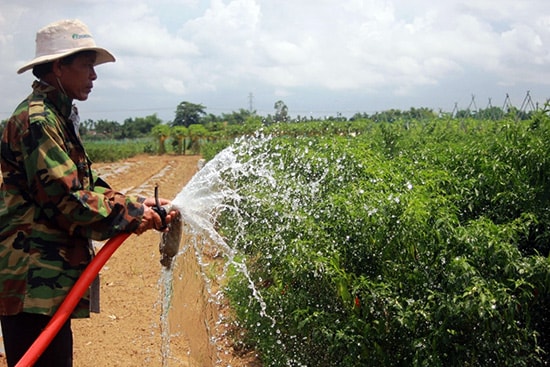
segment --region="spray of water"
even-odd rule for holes
[[[179,250],[174,259],[188,251],[193,251],[202,269],[207,269],[212,258],[212,250],[204,257],[205,248],[217,251],[216,258],[223,258],[223,269],[219,279],[224,280],[230,269],[241,274],[249,289],[254,309],[258,309],[259,316],[271,324],[274,335],[280,335],[278,323],[279,311],[270,309],[262,296],[262,285],[270,279],[252,279],[247,268],[247,253],[257,254],[257,239],[248,237],[251,228],[266,228],[271,237],[264,240],[261,252],[265,269],[269,272],[270,262],[285,256],[302,256],[287,246],[289,242],[309,235],[295,230],[302,227],[300,223],[315,220],[319,217],[317,202],[327,179],[327,156],[315,154],[317,150],[332,152],[331,147],[307,145],[292,151],[292,155],[287,154],[287,147],[269,137],[259,135],[240,139],[214,157],[196,174],[172,201],[172,205],[180,212],[184,230],[189,239]],[[163,343],[168,349],[170,335],[167,324],[167,316],[171,298],[171,267],[167,266],[163,275],[164,302],[163,311]],[[212,291],[211,280],[203,271],[203,278],[212,302],[221,302],[224,296],[221,291]],[[230,228],[230,242],[222,235]],[[346,158],[334,157],[336,162]],[[170,355],[167,348],[163,354]],[[324,270],[316,269],[315,274]]]
[[[165,257],[163,261],[164,268],[159,283],[163,293],[162,300],[161,330],[163,341],[163,348],[162,353],[165,367],[170,355],[170,332],[168,324],[168,315],[171,303],[172,287],[172,270],[173,262],[178,256],[188,251],[194,251],[200,265],[205,269],[211,257],[205,258],[203,254],[203,246],[213,248],[217,251],[216,258],[224,257],[224,267],[220,277],[224,278],[229,266],[240,272],[248,279],[250,291],[261,307],[261,315],[270,318],[275,325],[274,317],[266,313],[266,305],[260,293],[249,276],[244,259],[236,260],[237,251],[219,232],[217,218],[223,211],[229,211],[235,216],[239,216],[239,204],[243,199],[242,194],[235,183],[244,178],[249,178],[257,184],[276,186],[272,171],[264,156],[260,155],[251,158],[249,152],[266,143],[270,138],[259,136],[245,144],[241,141],[219,153],[216,157],[202,167],[172,201],[172,206],[180,212],[184,232],[189,236],[190,240],[181,247],[173,259]],[[220,300],[223,296],[220,292],[214,293],[209,286],[212,281],[203,275],[204,280],[212,300]]]
[[[197,235],[206,235],[210,243],[214,244],[217,250],[227,259],[226,266],[231,265],[247,275],[246,265],[241,261],[235,261],[236,250],[220,235],[216,229],[218,215],[223,211],[230,211],[238,215],[238,205],[242,198],[237,187],[231,185],[246,176],[252,177],[256,180],[261,177],[274,185],[273,174],[266,164],[258,164],[264,160],[260,157],[244,162],[240,159],[244,153],[238,151],[233,147],[229,147],[220,153],[211,161],[202,168],[173,200],[172,205],[178,209],[188,230]],[[265,315],[265,305],[258,290],[254,286],[253,282],[249,278],[251,289],[255,297],[262,306],[262,311]],[[196,249],[200,264],[204,264],[200,249]],[[262,144],[266,141],[260,138],[256,144]]]

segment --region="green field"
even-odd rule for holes
[[[404,120],[388,123],[355,120],[353,128],[347,123],[324,122],[283,125],[271,130],[269,139],[243,138],[232,147],[239,157],[243,173],[226,178],[239,194],[238,202],[228,203],[217,219],[220,232],[237,251],[239,260],[246,264],[247,274],[235,268],[226,287],[235,315],[235,323],[247,333],[237,337],[244,346],[257,349],[265,366],[534,366],[548,364],[550,348],[550,264],[549,260],[550,212],[550,119],[542,111],[529,120],[484,121],[461,119]]]

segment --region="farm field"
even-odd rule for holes
[[[220,179],[204,181],[203,187],[209,183],[228,198],[218,209],[218,227],[226,243],[239,254],[227,287],[232,309],[247,332],[245,340],[257,350],[265,366],[446,366],[545,365],[548,360],[548,292],[549,288],[548,235],[548,181],[548,118],[540,112],[529,121],[432,120],[426,121],[403,120],[392,123],[319,124],[305,136],[304,124],[282,125],[277,138],[246,139],[214,158],[197,174],[185,192],[210,171],[219,172]],[[221,163],[213,171],[213,162]]]
[[[366,120],[343,122],[309,122],[281,124],[257,134],[206,146],[200,151],[208,163],[198,170],[198,157],[142,156],[96,167],[105,179],[123,192],[150,195],[159,183],[161,196],[171,198],[181,210],[189,237],[185,238],[171,278],[159,265],[158,234],[152,233],[130,239],[104,269],[103,315],[77,323],[77,357],[86,365],[104,354],[106,365],[195,366],[259,366],[250,350],[257,352],[264,366],[446,366],[547,365],[549,353],[550,248],[549,241],[550,158],[549,153],[550,121],[546,111],[539,111],[530,120],[406,119],[383,123]]]

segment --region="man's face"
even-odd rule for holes
[[[94,65],[96,60],[96,56],[95,52],[83,52],[85,53],[78,54],[70,64],[58,64],[58,77],[60,82],[69,98],[83,101],[87,99],[93,87],[93,81],[97,79],[97,76],[94,69]]]

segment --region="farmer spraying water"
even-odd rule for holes
[[[45,26],[36,34],[36,57],[21,67],[18,74],[31,69],[37,79],[32,85],[32,93],[17,106],[2,135],[0,164],[3,179],[0,192],[0,317],[8,365],[14,366],[48,323],[94,256],[91,240],[104,240],[121,234],[142,233],[151,229],[168,231],[167,226],[178,213],[171,210],[161,217],[159,207],[169,205],[169,199],[124,195],[111,188],[94,173],[78,132],[78,113],[72,101],[86,101],[97,78],[94,66],[116,60],[106,49],[97,46],[86,25],[77,20],[65,20]],[[68,318],[37,362],[35,366],[72,366],[72,333]],[[78,301],[70,317],[76,318],[88,317],[90,312],[98,311],[98,284],[92,285]]]

